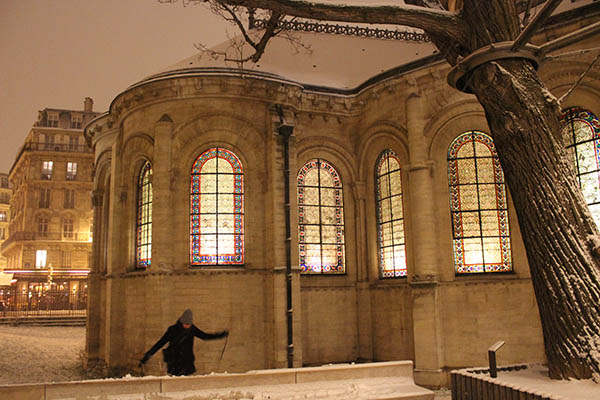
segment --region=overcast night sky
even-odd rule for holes
[[[0,172],[8,172],[13,164],[16,154],[37,118],[37,111],[46,107],[82,110],[84,97],[93,97],[95,111],[105,112],[113,98],[128,86],[197,52],[193,44],[199,42],[209,46],[226,41],[226,30],[235,35],[236,30],[201,6],[183,6],[181,2],[174,4],[161,4],[156,0],[0,0]]]

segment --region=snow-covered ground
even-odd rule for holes
[[[45,382],[58,382],[87,379],[83,370],[80,355],[84,348],[85,336],[85,327],[64,327],[14,326],[0,325],[0,384],[34,383]]]

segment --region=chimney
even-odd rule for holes
[[[93,110],[93,102],[92,98],[88,97],[87,96],[84,100],[84,112],[92,112]]]

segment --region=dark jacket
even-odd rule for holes
[[[227,331],[213,334],[207,333],[202,331],[192,324],[189,329],[185,329],[179,320],[177,323],[169,327],[165,333],[144,356],[143,363],[166,344],[170,343],[166,350],[169,355],[167,361],[167,372],[172,375],[189,375],[195,372],[193,346],[194,336],[206,340],[218,339],[227,336]]]

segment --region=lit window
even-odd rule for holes
[[[46,261],[47,251],[45,250],[37,250],[36,253],[36,265],[35,263],[36,268],[45,268],[46,266]]]
[[[0,222],[6,222],[7,220],[7,215],[6,211],[2,210],[0,210]]]
[[[53,166],[53,161],[43,161],[41,178],[46,180],[50,180],[52,178]]]
[[[210,265],[238,265],[244,263],[244,188],[242,164],[236,155],[228,150],[220,148],[212,148],[201,154],[194,162],[191,173],[190,202],[190,263],[197,266]]]
[[[298,195],[299,262],[302,273],[311,274],[339,274],[345,272],[345,259],[343,203],[342,183],[338,174],[334,167],[326,161],[321,159],[313,159],[304,164],[300,170],[297,177]]]
[[[512,271],[507,202],[503,172],[491,137],[481,132],[471,131],[460,135],[451,143],[448,154],[448,168],[455,265],[456,274],[495,272],[505,272]]]
[[[581,108],[574,107],[566,110],[562,116],[563,127],[562,131],[568,154],[576,168],[578,181],[591,213],[597,225],[600,226],[600,121],[594,114]]]
[[[377,163],[376,172],[377,216],[380,278],[405,277],[407,272],[406,267],[406,262],[403,207],[402,202],[402,187],[400,163],[395,153],[388,149],[381,154]]]
[[[77,163],[73,162],[67,162],[67,166],[66,177],[67,180],[75,180],[77,175]]]
[[[136,247],[136,268],[148,268],[151,264],[152,228],[152,168],[149,162],[145,162],[141,169],[138,180],[137,191]]]

